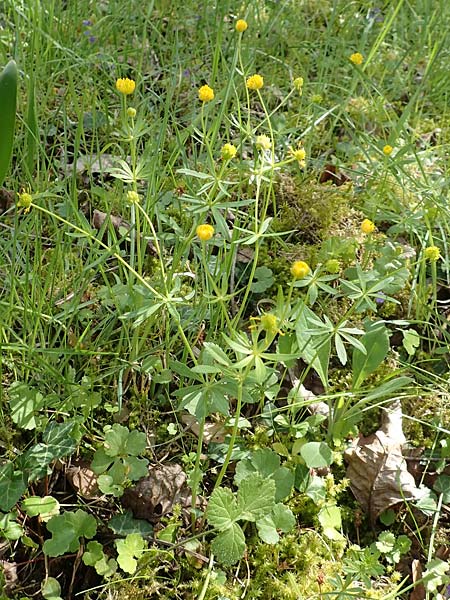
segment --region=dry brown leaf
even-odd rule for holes
[[[421,582],[414,587],[409,596],[409,600],[424,600],[426,597],[425,587]],[[422,567],[420,561],[414,558],[411,565],[412,575],[412,580],[414,584],[422,578]]]
[[[100,497],[97,481],[97,475],[89,467],[81,465],[73,465],[67,469],[66,474],[67,479],[78,495],[86,499],[94,499]]]
[[[129,223],[122,218],[122,217],[110,214],[94,209],[92,216],[92,225],[95,229],[100,230],[106,220],[109,219],[115,230],[121,233],[120,231],[121,227],[124,230],[129,231],[131,227]],[[149,239],[147,242],[147,248],[151,253],[156,254],[156,250],[154,245]]]
[[[172,512],[175,503],[181,506],[185,517],[188,517],[192,501],[191,491],[187,484],[187,476],[179,464],[169,463],[163,463],[158,465],[150,466],[146,477],[142,478],[136,485],[126,489],[122,499],[123,506],[131,509],[136,518],[146,519],[152,522],[157,522],[164,516]]]
[[[402,445],[405,440],[402,428],[401,406],[395,403],[390,409],[384,411],[382,428],[370,436],[357,439],[345,453],[345,457],[348,463],[347,473],[352,491],[366,513],[368,513],[372,522],[385,510],[405,500],[410,501],[419,499],[426,493],[417,487],[414,478],[407,469],[407,465],[402,453]]]
[[[210,442],[219,443],[223,443],[225,438],[225,429],[222,423],[219,423],[205,420],[203,437],[203,441],[207,446]],[[200,426],[196,418],[189,414],[183,414],[181,420],[198,438]]]
[[[0,560],[0,566],[2,570],[5,583],[4,589],[3,590],[7,595],[11,594],[18,585],[19,581],[17,573],[17,565],[15,562],[11,562]]]

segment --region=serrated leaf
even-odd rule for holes
[[[270,513],[275,503],[275,482],[271,479],[263,479],[258,475],[254,474],[241,482],[239,488],[237,496],[240,513],[240,518],[249,521],[255,521]]]
[[[333,456],[331,448],[324,442],[308,442],[301,447],[300,453],[308,468],[323,468],[331,465],[333,460]]]
[[[240,511],[232,491],[227,488],[216,488],[211,495],[206,512],[208,522],[211,526],[220,530],[224,530],[232,526],[234,522],[240,518]]]
[[[243,557],[245,550],[245,536],[239,524],[233,523],[229,528],[222,532],[214,538],[211,545],[211,549],[219,562],[226,566],[229,566],[234,564]]]
[[[278,543],[279,539],[279,535],[277,529],[273,520],[272,515],[266,515],[266,516],[256,521],[256,525],[258,532],[259,536],[263,542],[267,543],[272,545]]]
[[[120,497],[124,494],[124,489],[123,485],[115,483],[113,479],[109,474],[103,474],[98,477],[97,483],[99,488],[102,493],[106,494],[110,494],[116,497]]]

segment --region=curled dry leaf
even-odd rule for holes
[[[148,470],[148,475],[140,480],[136,485],[126,489],[122,499],[122,505],[132,510],[134,517],[148,520],[152,522],[157,522],[164,516],[171,513],[175,504],[181,505],[184,516],[188,517],[192,501],[191,491],[187,484],[187,476],[179,464],[163,463],[158,465],[150,466]]]
[[[409,600],[425,600],[426,596],[425,586],[421,583],[418,584],[416,583],[422,579],[422,567],[420,562],[417,558],[412,561],[411,568],[412,580],[415,585],[409,596]]]
[[[86,499],[98,499],[101,495],[98,488],[97,481],[97,475],[88,466],[82,465],[72,465],[67,469],[66,474],[67,479],[78,495]]]
[[[400,402],[391,405],[389,409],[384,410],[382,427],[375,433],[367,437],[362,437],[356,440],[346,452],[345,457],[348,463],[347,473],[352,491],[364,510],[368,513],[373,523],[382,512],[401,502],[418,500],[424,495],[425,491],[417,487],[413,476],[409,473],[402,451],[402,446],[405,440],[402,428],[402,418]]]
[[[220,423],[209,421],[205,421],[204,427],[203,440],[204,444],[208,445],[210,442],[219,443],[223,443],[225,438],[225,429],[222,423]],[[199,424],[196,418],[189,414],[183,414],[181,417],[182,422],[198,437],[200,428]]]

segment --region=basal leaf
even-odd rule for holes
[[[240,511],[232,491],[227,488],[218,488],[211,494],[206,513],[208,522],[212,527],[217,528],[222,531],[232,526],[234,522],[240,518]]]
[[[271,479],[264,479],[255,474],[241,481],[237,495],[238,501],[238,506],[240,510],[240,518],[249,521],[255,521],[269,514],[275,503],[275,482]]]
[[[243,557],[245,550],[245,536],[239,524],[234,523],[228,528],[213,539],[211,546],[212,551],[217,558],[218,561],[226,566],[234,564]]]

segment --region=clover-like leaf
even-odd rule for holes
[[[62,515],[52,517],[47,524],[47,528],[52,534],[52,538],[44,542],[43,550],[46,555],[53,557],[60,556],[68,552],[76,552],[80,545],[80,537],[90,538],[94,537],[97,527],[97,522],[93,516],[80,509],[75,512],[67,512]]]
[[[116,540],[116,546],[118,554],[117,561],[122,570],[130,574],[134,574],[137,568],[137,561],[143,554],[146,544],[141,535],[137,533],[133,533],[126,536],[125,540]]]

